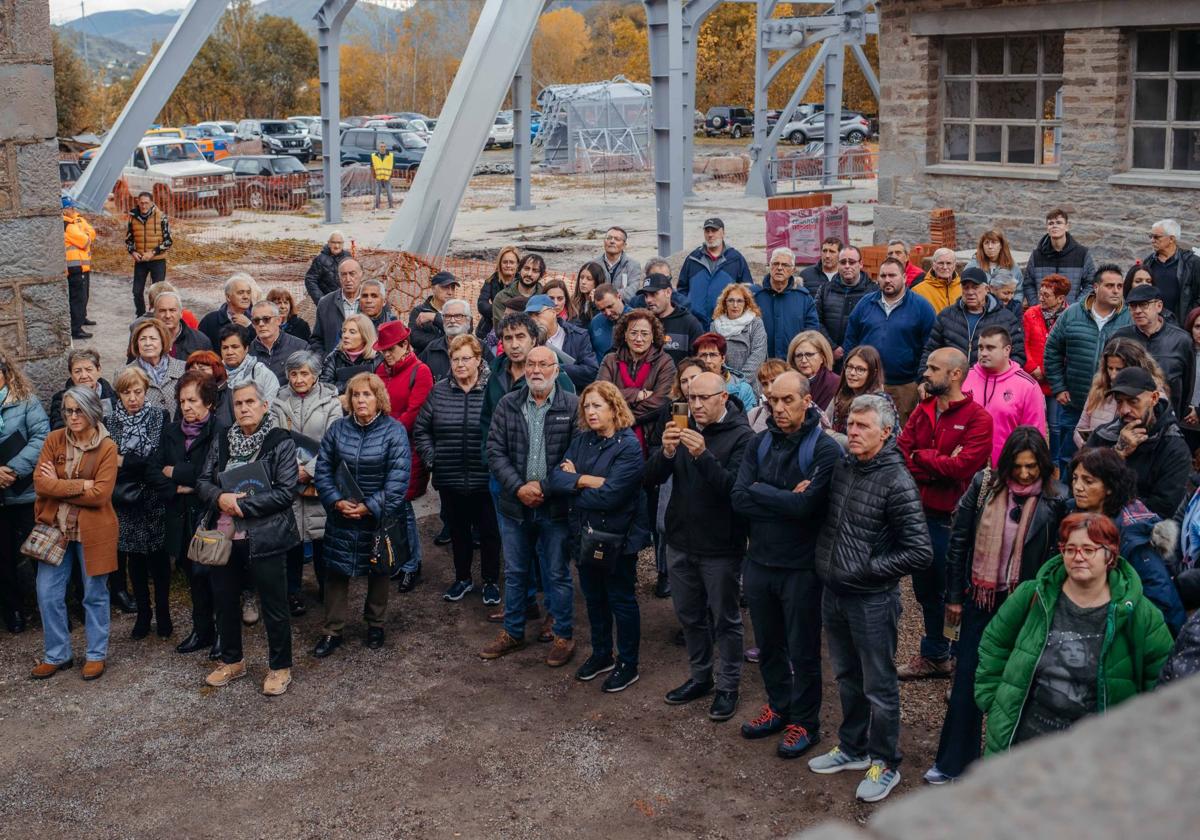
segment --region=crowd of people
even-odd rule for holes
[[[440,271],[404,321],[334,232],[304,277],[317,314],[309,325],[286,289],[263,291],[244,273],[226,280],[223,304],[197,321],[147,256],[170,248],[166,217],[139,205],[130,220],[136,282],[157,279],[130,330],[128,352],[110,386],[94,350],[72,350],[65,384],[45,411],[14,358],[0,355],[1,592],[7,629],[21,633],[33,612],[22,582],[26,555],[36,559],[36,601],[46,643],[33,677],[49,678],[73,665],[69,613],[81,607],[87,642],[83,679],[104,674],[112,608],[136,614],[132,638],[174,634],[169,593],[172,559],[188,580],[193,613],[178,653],[208,652],[214,688],[247,675],[243,627],[264,623],[268,650],[264,695],[285,693],[292,679],[292,618],[307,612],[306,564],[324,617],[312,655],[330,657],[345,641],[350,578],[366,577],[365,646],[382,647],[391,580],[403,594],[421,585],[422,548],[411,503],[433,482],[455,576],[443,599],[457,603],[477,589],[498,631],[478,656],[492,661],[545,641],[545,664],[560,668],[575,658],[575,574],[586,605],[590,646],[574,676],[616,694],[638,682],[641,627],[637,565],[643,548],[654,554],[654,597],[670,598],[686,654],[686,678],[663,698],[675,706],[711,697],[706,716],[720,722],[737,716],[744,662],[757,663],[768,701],[740,727],[748,740],[775,736],[781,758],[808,755],[821,740],[822,636],[837,680],[842,716],[830,749],[809,758],[811,772],[864,771],[857,798],[879,802],[900,782],[900,680],[945,679],[947,711],[929,784],[953,782],[979,757],[1056,730],[1198,668],[1200,588],[1200,494],[1191,464],[1200,439],[1200,259],[1179,245],[1179,224],[1164,219],[1149,230],[1152,251],[1130,269],[1093,261],[1058,208],[1046,214],[1047,232],[1020,268],[1003,233],[988,230],[964,268],[947,248],[933,253],[928,271],[911,263],[907,243],[894,239],[874,279],[855,246],[827,238],[818,263],[798,271],[794,253],[778,247],[758,283],[714,216],[676,278],[665,260],[631,260],[624,228],[607,229],[602,251],[568,283],[547,279],[542,257],[505,246],[473,304],[454,274]],[[919,652],[897,664],[901,584],[908,577],[922,614]],[[745,645],[743,609],[748,611],[755,646]]]

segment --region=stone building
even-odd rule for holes
[[[61,387],[66,375],[63,357],[70,344],[59,184],[57,174],[56,117],[48,4],[43,0],[0,0],[0,345],[19,360],[44,397]]]
[[[1200,3],[1183,0],[881,0],[879,203],[874,216],[877,243],[893,235],[927,242],[930,208],[949,207],[956,211],[959,249],[973,248],[982,232],[993,225],[1006,232],[1016,249],[1029,251],[1045,233],[1045,211],[1059,205],[1071,215],[1071,233],[1099,258],[1129,263],[1150,253],[1148,234],[1153,221],[1170,216],[1182,223],[1184,241],[1200,245],[1200,215],[1194,212],[1200,189]]]

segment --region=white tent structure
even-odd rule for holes
[[[596,172],[642,170],[650,167],[651,119],[651,89],[649,85],[631,82],[621,75],[611,80],[586,84],[549,86],[539,93],[537,100],[542,113],[540,128],[533,144],[543,149],[543,166],[561,172]]]

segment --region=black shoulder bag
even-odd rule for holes
[[[596,529],[585,516],[580,537],[578,563],[606,573],[614,572],[627,538],[632,519],[621,533]],[[607,455],[593,466],[589,474],[605,475],[615,461],[618,444],[614,444]]]

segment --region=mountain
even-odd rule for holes
[[[137,51],[149,53],[155,42],[161,43],[170,31],[180,13],[170,12],[155,14],[136,9],[99,12],[61,24],[61,29],[87,33],[90,49],[93,36],[106,38]]]
[[[103,68],[107,69],[109,79],[126,78],[147,59],[148,52],[139,51],[110,38],[88,34],[87,39],[87,65],[93,72]],[[66,43],[76,52],[81,59],[84,57],[83,36],[78,30],[62,27],[56,27]]]

